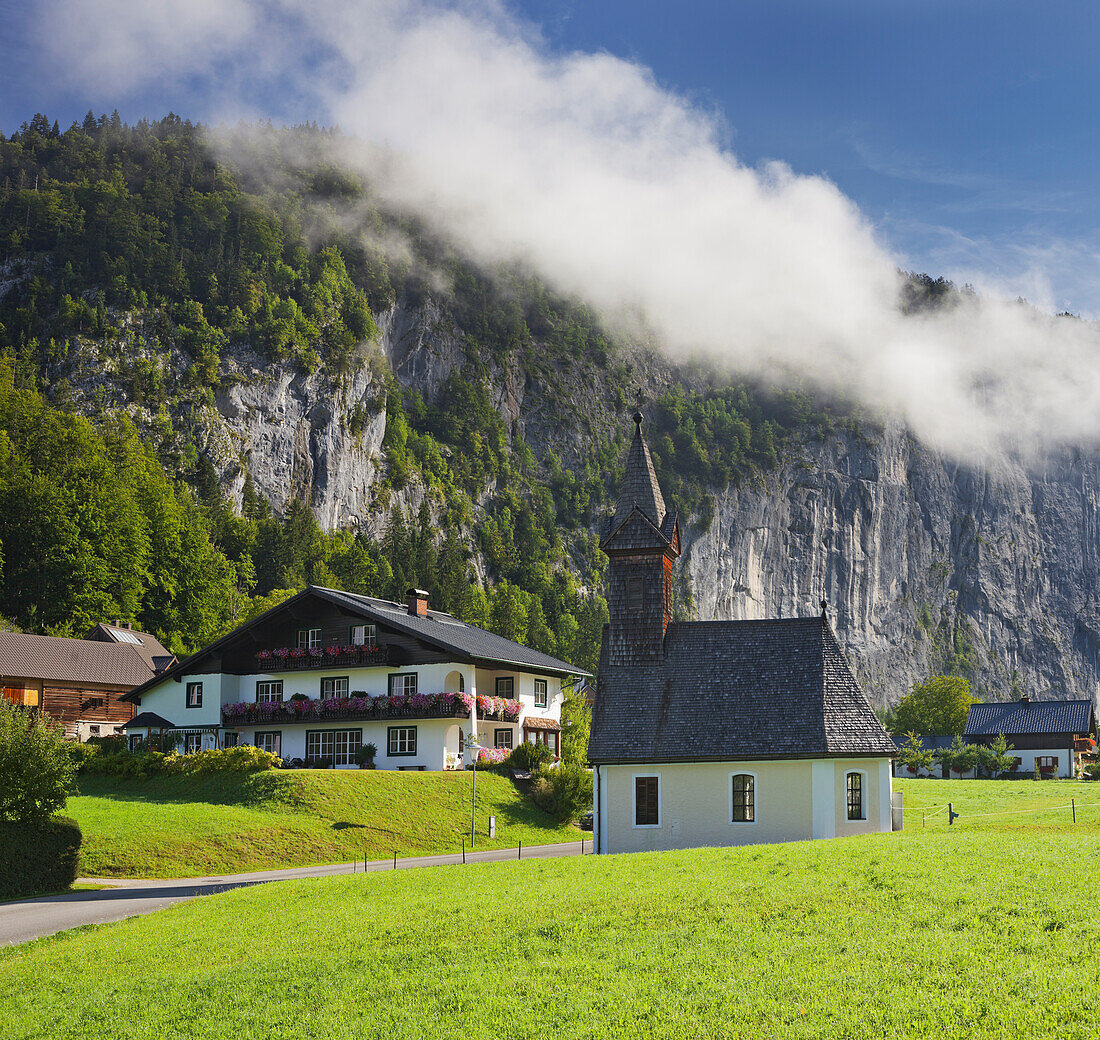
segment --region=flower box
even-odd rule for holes
[[[237,725],[259,722],[265,723],[281,721],[291,722],[317,719],[468,718],[474,699],[466,693],[404,694],[372,697],[361,691],[353,691],[349,697],[318,699],[303,698],[274,702],[241,702],[224,706],[222,710],[223,723]],[[517,722],[522,708],[520,702],[502,698],[486,698],[478,697],[478,717],[488,721]]]

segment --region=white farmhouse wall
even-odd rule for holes
[[[601,852],[612,853],[779,842],[890,831],[890,760],[882,759],[768,761],[601,766],[594,794],[595,826]],[[636,776],[658,776],[660,816],[657,826],[635,826],[634,783]],[[755,822],[732,822],[732,776],[738,772],[755,775]],[[864,819],[847,819],[846,774],[854,770],[863,774]]]
[[[523,718],[532,715],[560,720],[563,697],[560,678],[523,673],[513,669],[489,670],[452,662],[401,667],[389,666],[316,668],[252,673],[241,676],[213,673],[191,675],[164,681],[142,694],[140,710],[158,714],[180,729],[219,727],[219,746],[223,745],[225,730],[235,731],[241,743],[254,743],[256,732],[280,732],[282,758],[305,758],[307,730],[363,729],[363,742],[377,744],[377,768],[419,768],[438,770],[455,766],[460,732],[467,737],[471,731],[470,719],[340,720],[294,724],[279,722],[258,726],[253,722],[238,726],[221,727],[221,707],[238,702],[255,702],[258,682],[282,681],[284,702],[299,694],[315,699],[321,696],[323,678],[347,677],[349,691],[381,696],[389,693],[389,676],[397,672],[416,672],[418,692],[432,694],[456,688],[454,672],[461,674],[464,691],[473,695],[495,696],[497,676],[511,676],[514,682],[513,697],[523,705],[519,723],[504,723],[478,718],[476,731],[482,745],[493,746],[496,729],[510,728],[515,747],[521,739]],[[388,756],[388,730],[391,725],[414,725],[418,728],[416,756]],[[186,708],[186,690],[189,682],[203,682],[203,700],[200,708]],[[534,679],[546,679],[548,700],[547,707],[534,707]],[[147,735],[147,730],[130,729],[132,735]],[[473,754],[468,750],[464,757],[467,764]]]

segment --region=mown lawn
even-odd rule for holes
[[[471,773],[298,770],[200,778],[177,776],[140,780],[99,777],[80,777],[81,796],[70,799],[65,812],[80,823],[83,834],[81,872],[90,877],[185,877],[345,861],[389,856],[460,851],[463,838],[469,839]],[[578,829],[560,825],[523,796],[509,779],[479,772],[477,783],[479,848],[542,844],[580,838]],[[490,814],[496,815],[496,840],[484,836]]]
[[[191,902],[148,917],[62,935],[0,952],[0,990],[6,994],[0,1032],[6,1037],[386,1038],[821,1037],[1095,1037],[1100,958],[1094,913],[1100,808],[1088,808],[1075,826],[1057,814],[962,820],[890,835],[735,849],[434,868],[263,886]],[[908,802],[935,805],[949,797],[972,812],[1100,800],[1100,785],[903,781]]]

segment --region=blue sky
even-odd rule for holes
[[[1096,190],[1100,137],[1096,133],[1100,95],[1100,5],[1081,2],[1020,3],[1015,0],[900,3],[893,0],[714,0],[670,4],[652,0],[594,3],[524,0],[521,7],[557,48],[605,49],[650,66],[661,82],[723,112],[730,128],[732,149],[748,164],[780,158],[799,172],[825,174],[862,208],[900,259],[913,267],[963,276],[969,268],[1003,282],[1007,291],[1030,293],[1028,270],[1050,281],[1050,306],[1100,313],[1100,199]]]
[[[1053,308],[1100,314],[1100,206],[1094,186],[1100,142],[1095,129],[1100,77],[1097,49],[1100,8],[1089,3],[964,0],[904,4],[889,0],[727,0],[723,2],[520,0],[509,7],[538,25],[552,51],[605,51],[649,67],[662,85],[723,116],[731,149],[748,165],[779,158],[801,173],[824,174],[855,201],[901,264],[1022,294]],[[201,120],[216,111],[208,85],[199,78],[122,95],[103,88],[64,88],[35,43],[25,4],[0,0],[0,128],[9,133],[39,109],[67,124],[88,109],[119,109],[127,120],[172,110]],[[309,118],[283,97],[269,106],[271,117]]]

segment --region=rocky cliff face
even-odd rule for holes
[[[838,636],[845,643],[869,695],[879,704],[895,701],[915,681],[953,664],[974,672],[981,695],[1004,698],[1023,692],[1056,698],[1095,697],[1100,643],[1098,494],[1100,471],[1097,460],[1068,455],[1033,473],[1010,463],[988,471],[959,467],[920,447],[900,429],[890,428],[870,440],[844,435],[807,447],[763,485],[722,492],[711,529],[691,534],[684,560],[700,618],[744,618],[806,614],[825,596]]]
[[[1013,464],[982,471],[954,465],[892,427],[800,445],[781,468],[754,483],[718,491],[714,520],[707,530],[686,529],[683,562],[698,619],[804,615],[817,611],[821,596],[869,694],[879,705],[895,701],[915,681],[952,666],[974,674],[981,694],[1004,698],[1026,691],[1035,696],[1092,697],[1100,677],[1100,577],[1100,460],[1068,454],[1035,473]],[[168,386],[182,382],[188,361],[176,352],[158,358],[146,348],[138,325],[122,320],[122,338],[110,344],[73,343],[67,363],[50,379],[76,408],[126,407],[139,425],[165,441],[183,431],[212,462],[225,490],[239,502],[246,473],[278,510],[299,493],[309,498],[319,522],[327,528],[358,525],[377,536],[386,524],[377,493],[383,465],[386,370],[433,401],[451,372],[465,364],[464,340],[445,311],[429,300],[413,306],[402,303],[376,318],[382,335],[364,365],[334,380],[238,351],[228,361],[213,401],[182,397],[174,415],[157,415],[133,400],[126,373],[138,360],[157,365]],[[538,458],[550,447],[574,463],[597,440],[624,433],[627,422],[614,403],[607,371],[546,359],[538,370],[492,369],[494,400],[509,429],[523,436]],[[654,393],[682,374],[656,358],[634,358],[629,377]],[[425,493],[413,482],[386,502],[415,510]]]

